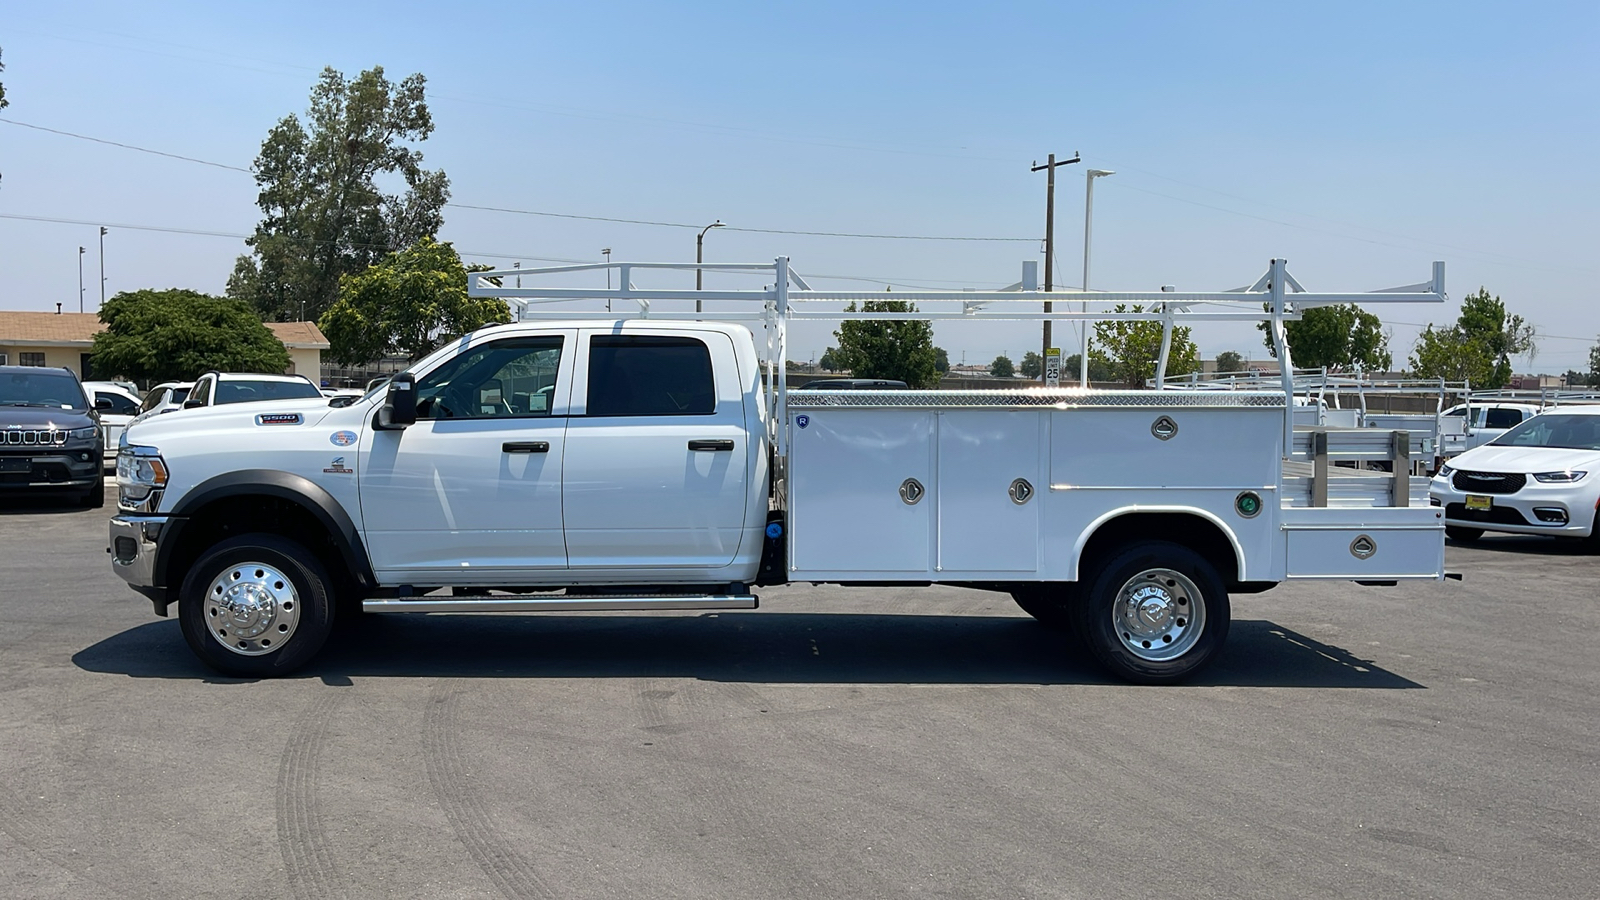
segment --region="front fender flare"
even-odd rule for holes
[[[310,512],[330,534],[350,576],[359,586],[370,587],[376,583],[370,561],[354,522],[342,505],[322,487],[302,476],[278,470],[248,469],[218,475],[195,486],[172,511],[158,548],[153,570],[153,579],[157,585],[175,589],[168,577],[173,553],[185,526],[193,515],[211,503],[233,496],[257,495],[274,497],[295,503]]]

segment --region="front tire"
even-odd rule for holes
[[[247,534],[220,543],[203,554],[186,575],[179,592],[179,617],[185,640],[203,663],[223,674],[240,677],[272,677],[288,674],[308,662],[322,647],[332,629],[334,610],[332,582],[319,560],[299,543],[273,534]]]
[[[1204,668],[1222,650],[1229,629],[1231,610],[1225,587],[1214,566],[1198,553],[1181,545],[1160,540],[1132,544],[1089,572],[1081,601],[1076,604],[1077,630],[1097,661],[1116,677],[1138,684],[1164,684],[1182,681]]]
[[[1459,526],[1446,526],[1445,531],[1446,537],[1455,542],[1462,543],[1468,543],[1475,542],[1483,536],[1485,530],[1481,529]]]

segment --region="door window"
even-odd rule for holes
[[[591,338],[588,374],[588,394],[586,412],[587,416],[632,416],[709,415],[715,412],[715,388],[710,354],[706,344],[697,339],[684,337],[598,335]]]
[[[1489,408],[1486,413],[1486,427],[1491,429],[1510,428],[1520,424],[1522,418],[1521,411],[1515,409],[1495,408]]]
[[[116,415],[126,415],[130,416],[137,415],[140,411],[139,404],[122,394],[111,392],[95,392],[96,403],[103,399],[111,403],[110,413]]]
[[[417,385],[417,414],[419,419],[472,418],[502,418],[536,416],[549,416],[553,405],[563,340],[560,336],[541,336],[502,340],[463,353],[427,375]]]

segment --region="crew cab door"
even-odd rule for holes
[[[572,415],[568,422],[564,496],[568,558],[572,568],[719,567],[732,563],[744,529],[750,445],[732,341],[725,333],[640,329],[622,331],[582,331],[586,360],[575,380]]]
[[[568,563],[563,531],[561,476],[566,453],[567,409],[575,331],[551,331],[492,339],[470,347],[417,379],[418,421],[403,430],[372,430],[358,468],[361,505],[370,555],[380,583],[519,585],[518,576],[531,570],[563,569]]]

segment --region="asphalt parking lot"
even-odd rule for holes
[[[1494,538],[1446,552],[1466,582],[1386,588],[1304,583],[1235,599],[1233,632],[1226,655],[1195,685],[1150,689],[1111,682],[999,595],[955,589],[766,589],[761,611],[712,614],[385,617],[348,629],[299,677],[257,683],[215,677],[191,656],[177,629],[109,571],[104,511],[5,501],[0,517],[0,897],[286,897],[883,897],[1282,898],[1286,897],[1593,898],[1600,894],[1600,670],[1597,558],[1540,539]]]

